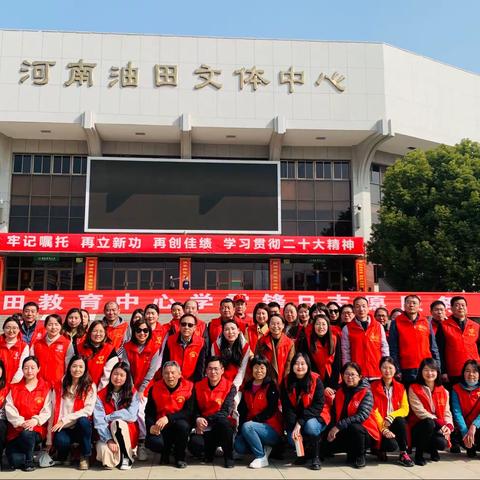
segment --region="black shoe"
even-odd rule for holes
[[[233,459],[231,458],[225,458],[224,461],[224,467],[227,468],[233,468],[235,465],[235,463]]]
[[[33,462],[26,462],[26,463],[21,469],[22,471],[27,472],[31,472],[35,470],[35,466],[34,466]]]
[[[415,459],[414,461],[416,465],[421,466],[425,466],[427,462],[426,461],[423,456],[419,456],[415,455]]]
[[[312,460],[310,468],[313,470],[320,470],[321,468],[321,462],[319,457],[314,457]]]
[[[182,469],[187,467],[187,463],[186,462],[182,460],[177,460],[175,464],[176,468]]]
[[[353,467],[358,469],[366,466],[366,460],[365,455],[360,455],[356,457]]]
[[[458,454],[461,453],[460,445],[456,444],[452,444],[450,449],[450,453]]]
[[[16,469],[16,467],[7,463],[2,465],[2,471],[6,472],[11,471],[15,471]]]
[[[203,458],[203,462],[206,463],[213,463],[213,457],[207,456],[206,456]]]
[[[432,450],[431,453],[431,461],[436,462],[438,462],[440,460],[440,456],[438,450]]]
[[[474,447],[466,450],[467,456],[469,458],[475,458],[476,456],[476,448]]]
[[[166,454],[162,453],[160,459],[160,465],[168,465],[170,463],[170,459],[168,454]]]
[[[306,464],[307,460],[305,456],[301,456],[303,457],[297,457],[294,462],[294,464],[298,466]]]

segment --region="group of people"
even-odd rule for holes
[[[186,453],[208,463],[221,451],[226,469],[234,466],[236,457],[249,456],[251,469],[268,466],[270,455],[282,458],[285,448],[294,448],[297,463],[319,470],[324,459],[338,452],[347,453],[347,462],[357,469],[365,466],[367,449],[385,461],[387,452],[399,451],[398,461],[404,466],[425,465],[427,453],[431,461],[439,461],[439,451],[447,449],[459,453],[462,445],[472,458],[480,446],[480,343],[479,324],[468,318],[466,298],[452,297],[449,317],[441,300],[431,304],[431,317],[424,316],[418,295],[407,295],[403,309],[391,313],[380,307],[372,317],[366,297],[359,297],[341,308],[336,302],[293,305],[257,303],[249,316],[245,295],[222,299],[218,316],[207,324],[199,318],[196,300],[171,305],[172,321],[162,324],[158,305],[150,304],[133,312],[130,321],[122,320],[117,302],[106,302],[103,319],[90,321],[88,312],[74,307],[63,317],[52,313],[40,322],[38,304],[27,302],[21,313],[6,318],[0,340],[0,457],[5,449],[8,462],[3,468],[33,471],[35,450],[60,465],[78,461],[78,469],[88,470],[94,449],[97,461],[106,469],[130,469],[134,461],[146,461],[150,451],[160,454],[160,463],[186,468]]]

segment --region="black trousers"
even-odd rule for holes
[[[338,432],[335,439],[331,444],[331,453],[346,452],[349,457],[355,457],[365,455],[367,448],[372,444],[373,440],[370,436],[365,428],[360,424],[356,423],[351,425],[346,429]]]
[[[8,423],[6,419],[0,419],[0,461],[3,454],[6,443],[6,437],[7,427]]]
[[[389,428],[389,430],[395,434],[395,438],[389,439],[382,436],[381,445],[381,450],[387,452],[393,452],[398,450],[402,451],[406,451],[407,447],[407,423],[405,417],[396,417],[393,422]]]
[[[167,456],[169,455],[173,445],[174,449],[175,461],[184,461],[185,459],[189,433],[191,428],[188,422],[184,418],[176,421],[170,422],[165,426],[159,435],[154,435],[147,431],[145,442],[145,446],[154,452]]]
[[[412,434],[413,442],[416,447],[416,455],[423,455],[424,451],[430,452],[433,450],[445,450],[447,446],[447,441],[440,431],[440,427],[435,423],[433,419],[423,419],[412,428]]]
[[[233,459],[233,436],[234,432],[233,427],[227,419],[223,419],[214,423],[211,430],[204,432],[203,435],[195,434],[190,435],[189,449],[193,456],[201,458],[204,457],[209,460],[213,458],[215,451],[218,446],[222,447],[224,454],[224,458],[229,459]]]

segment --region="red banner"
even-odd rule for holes
[[[179,289],[186,290],[190,290],[191,272],[191,258],[179,258],[179,269],[180,273],[179,278]]]
[[[89,291],[93,291],[96,289],[97,281],[98,257],[87,257],[85,264],[85,290]]]
[[[365,292],[367,289],[366,274],[366,262],[364,258],[357,258],[356,260],[355,258],[356,280],[357,290],[361,291]]]
[[[281,290],[281,259],[270,259],[270,290],[277,291]]]
[[[41,314],[56,313],[63,315],[71,308],[76,307],[84,308],[93,314],[100,314],[106,301],[114,300],[118,303],[123,314],[127,315],[137,308],[141,308],[150,303],[156,303],[163,314],[169,314],[171,304],[177,301],[182,303],[189,299],[198,301],[200,314],[218,314],[220,300],[226,297],[232,298],[238,293],[244,294],[247,299],[249,313],[251,313],[256,303],[276,301],[283,307],[287,302],[311,304],[318,301],[326,302],[335,301],[341,305],[352,302],[356,296],[364,296],[368,299],[371,312],[382,305],[390,310],[397,307],[402,307],[405,296],[410,292],[378,292],[374,293],[335,291],[243,291],[219,290],[206,291],[192,290],[146,290],[116,291],[98,290],[93,292],[85,291],[8,291],[0,292],[0,314],[7,315],[21,311],[24,304],[28,301],[33,301],[39,304]],[[441,300],[446,304],[449,312],[450,299],[456,295],[462,295],[467,299],[469,316],[480,316],[480,293],[461,293],[419,292],[422,302],[423,313],[428,315],[430,303],[437,299]]]
[[[221,254],[247,254],[288,255],[292,254],[325,255],[364,255],[364,243],[362,237],[312,237],[269,235],[264,236],[250,235],[184,235],[78,234],[16,233],[1,233],[0,238],[0,252],[63,253],[70,253],[91,255],[104,253],[111,254]]]

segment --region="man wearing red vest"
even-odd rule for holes
[[[430,306],[430,311],[431,315],[429,318],[431,322],[434,333],[436,334],[441,323],[447,318],[446,311],[446,307],[443,301],[439,300],[435,300],[437,301],[432,302]]]
[[[401,378],[404,385],[409,385],[416,380],[419,365],[424,358],[433,357],[440,364],[440,358],[432,326],[426,317],[421,314],[420,309],[421,301],[417,295],[412,294],[405,297],[404,304],[404,311],[391,322],[389,340],[390,354],[400,369]]]
[[[38,320],[39,305],[34,302],[26,302],[23,307],[22,314],[21,333],[23,341],[27,343],[30,346],[38,340],[44,337],[46,331],[44,326],[44,322]]]
[[[223,376],[224,368],[220,357],[213,356],[208,359],[206,371],[207,377],[195,384],[195,405],[194,409],[195,433],[190,437],[189,450],[196,457],[204,457],[205,462],[212,463],[216,446],[221,446],[224,453],[224,468],[233,468],[234,464],[233,455],[233,439],[234,429],[229,417],[232,412],[233,404],[237,390],[235,386]]]
[[[120,309],[118,303],[114,301],[110,301],[104,304],[104,316],[103,320],[106,327],[107,335],[110,339],[119,357],[123,357],[124,344],[130,340],[131,336],[131,331],[128,322],[124,321],[120,316]]]
[[[235,320],[244,333],[246,327],[253,324],[253,318],[246,313],[247,305],[246,296],[242,294],[238,294],[233,297],[235,316]]]
[[[368,300],[364,297],[356,297],[353,302],[355,317],[352,321],[346,324],[342,331],[341,347],[342,353],[342,364],[349,362],[354,362],[360,365],[363,375],[369,380],[381,378],[379,366],[381,357],[390,355],[389,348],[386,337],[385,331],[381,324],[372,318],[369,314],[369,309]]]
[[[162,379],[155,382],[149,393],[145,413],[147,435],[145,445],[151,450],[161,454],[161,464],[168,464],[170,460],[170,450],[174,447],[175,464],[177,468],[186,468],[185,457],[193,410],[194,397],[193,392],[193,383],[182,378],[181,368],[175,360],[164,363],[162,370]]]
[[[437,331],[437,340],[442,362],[442,379],[451,385],[463,381],[462,374],[462,368],[466,361],[472,359],[480,362],[480,337],[479,332],[480,328],[479,324],[467,317],[467,302],[465,298],[461,296],[455,296],[450,300],[452,315],[442,322],[441,326]]]

